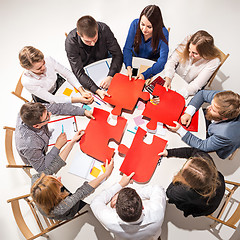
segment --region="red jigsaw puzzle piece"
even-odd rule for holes
[[[153,140],[151,144],[146,144],[143,140],[146,135],[146,131],[139,127],[134,138],[130,148],[127,152],[126,150],[126,146],[122,144],[119,145],[118,150],[120,154],[126,154],[125,158],[120,168],[120,171],[129,176],[133,172],[135,172],[133,179],[138,182],[145,182],[149,181],[154,172],[155,169],[158,162],[159,158],[158,154],[164,150],[168,140],[164,140],[156,136],[153,136]]]
[[[95,120],[91,119],[86,128],[85,133],[82,137],[80,141],[80,147],[83,152],[100,161],[105,162],[107,158],[109,161],[112,157],[115,149],[108,146],[110,140],[115,140],[119,144],[121,140],[126,124],[127,120],[122,117],[117,117],[117,124],[114,126],[110,125],[107,121],[110,113],[106,111],[96,108],[94,108],[93,113]]]
[[[134,108],[137,103],[138,99],[140,98],[145,101],[148,101],[151,95],[147,92],[142,92],[144,85],[145,81],[140,79],[135,80],[134,78],[130,81],[128,76],[118,73],[114,75],[114,76],[109,87],[108,92],[111,97],[109,97],[105,96],[103,100],[116,107],[110,112],[114,115],[116,115],[120,116],[121,114],[122,109],[127,109],[125,110],[133,111]]]
[[[145,109],[142,114],[143,115],[151,119],[149,123],[147,124],[147,128],[151,130],[156,130],[157,126],[157,122],[160,122],[171,126],[175,126],[176,125],[172,122],[174,121],[178,121],[185,106],[185,100],[183,96],[176,92],[169,89],[168,91],[163,87],[157,84],[154,89],[153,93],[151,93],[155,96],[159,96],[160,100],[160,103],[156,105],[149,102],[146,105]]]

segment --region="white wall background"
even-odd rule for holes
[[[39,1],[33,0],[0,0],[0,28],[1,32],[0,43],[0,74],[1,82],[0,101],[1,107],[0,130],[0,155],[1,162],[0,167],[1,191],[0,202],[1,200],[0,223],[0,239],[17,239],[21,236],[15,225],[9,205],[6,204],[6,199],[17,196],[21,193],[26,193],[29,188],[29,179],[17,171],[5,168],[6,162],[4,150],[4,132],[2,129],[3,125],[15,126],[16,114],[23,103],[10,93],[15,87],[18,79],[22,71],[18,61],[18,53],[21,48],[26,45],[32,45],[43,51],[46,55],[50,55],[69,68],[69,64],[64,49],[65,33],[75,28],[76,22],[80,17],[87,14],[93,16],[96,20],[105,22],[109,25],[116,37],[121,47],[123,47],[130,24],[133,19],[137,18],[144,7],[149,4],[157,4],[161,8],[165,26],[171,28],[169,46],[170,44],[170,52],[187,35],[195,32],[201,29],[208,31],[215,39],[215,43],[224,53],[230,53],[230,56],[222,67],[217,77],[214,81],[213,88],[218,89],[230,89],[240,94],[239,73],[239,46],[240,0],[172,0],[137,0],[139,1],[125,0],[118,1],[110,0],[94,0],[88,1],[84,0],[43,0]],[[226,171],[229,176],[236,180],[240,178],[235,171]],[[185,236],[200,239],[204,235],[191,233],[187,229],[188,235]],[[168,234],[169,239],[185,239],[176,237],[176,232]],[[210,237],[205,239],[217,239]],[[239,235],[235,239],[240,239]],[[240,164],[235,162],[236,166]]]

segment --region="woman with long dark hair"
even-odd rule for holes
[[[138,75],[137,78],[143,79],[147,79],[153,76],[162,71],[167,60],[169,48],[168,47],[168,32],[164,25],[161,12],[159,7],[155,5],[147,5],[142,11],[140,15],[139,19],[135,19],[131,24],[123,51],[124,63],[127,69],[130,80],[132,76],[132,57],[134,56],[148,59],[156,61],[153,66],[149,68],[143,73]]]

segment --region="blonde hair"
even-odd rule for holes
[[[240,113],[240,95],[231,91],[225,91],[217,93],[214,97],[214,100],[218,106],[219,111],[218,112],[223,118],[232,119],[236,118]]]
[[[194,157],[189,159],[182,168],[173,179],[173,184],[180,183],[192,189],[193,189],[199,194],[204,197],[208,198],[208,201],[213,197],[215,196],[217,187],[221,184],[220,183],[218,176],[218,172],[214,164],[211,160],[207,160],[200,156],[198,157]]]
[[[56,206],[65,198],[70,194],[66,191],[61,192],[61,186],[63,186],[55,177],[42,173],[39,179],[36,180],[36,181],[31,188],[31,196],[33,200],[40,209],[48,216],[52,209],[53,210],[55,206]]]
[[[39,62],[43,60],[44,58],[44,57],[43,53],[39,50],[31,46],[25,46],[19,53],[19,55],[20,65],[24,68],[28,70],[32,68],[33,67],[33,63]]]
[[[221,55],[220,51],[216,48],[214,44],[214,40],[212,36],[207,32],[203,30],[200,30],[193,34],[190,39],[187,43],[182,53],[178,51],[178,52],[180,56],[180,62],[185,63],[189,58],[189,48],[190,44],[192,44],[196,46],[197,51],[201,57],[207,60],[211,60],[217,58],[219,58],[221,61]]]

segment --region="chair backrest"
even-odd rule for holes
[[[207,84],[208,87],[210,87],[218,71],[223,64],[229,56],[229,54],[227,54],[225,55],[221,50],[217,48],[220,52],[221,56],[221,61],[219,65],[210,78]]]
[[[15,91],[12,91],[11,93],[19,98],[25,102],[29,102],[26,98],[22,97],[22,94],[23,86],[21,82],[21,80],[23,73],[22,73],[20,77],[16,86]]]
[[[225,216],[225,212],[230,212],[229,205],[233,205],[230,201],[234,199],[232,197],[235,191],[240,187],[240,183],[229,181],[225,180],[226,186],[226,193],[225,200],[216,217],[214,217],[214,213],[210,215],[206,216],[216,221],[217,223],[221,223],[234,229],[237,229],[236,224],[240,219],[240,204],[239,200],[235,202],[239,203],[238,204],[234,212],[233,210],[231,216]],[[221,217],[224,215],[224,218]],[[229,218],[228,219],[228,220],[225,219]],[[226,214],[229,215],[231,214]]]
[[[6,156],[8,163],[9,164],[5,166],[8,168],[22,168],[29,177],[31,178],[32,176],[30,172],[30,169],[33,168],[29,165],[24,165],[26,164],[20,165],[16,164],[15,158],[14,157],[12,144],[13,140],[13,133],[15,130],[15,128],[4,126],[3,129],[5,129],[5,150]]]
[[[38,210],[30,195],[31,194],[27,194],[22,196],[7,200],[8,203],[11,203],[12,211],[16,222],[20,230],[26,239],[30,240],[38,237],[41,236],[48,238],[47,233],[56,228],[82,215],[88,212],[88,210],[83,211],[85,212],[78,213],[71,219],[70,220],[58,221],[51,219],[48,218],[42,215]],[[24,217],[30,217],[29,214],[25,214],[22,212],[24,208],[24,210],[29,212],[27,208],[23,205],[23,201],[30,209],[32,214],[33,215],[31,219],[35,220],[33,221],[25,221]],[[26,224],[28,223],[26,222],[31,223],[31,228],[33,228],[33,224],[38,225],[39,231],[37,234],[33,233],[34,232],[30,230],[30,226]],[[20,201],[22,202],[20,205]]]

